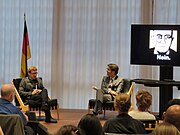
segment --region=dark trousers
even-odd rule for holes
[[[104,93],[104,91],[100,89],[98,89],[96,93],[96,101],[95,106],[93,111],[97,113],[99,110],[102,110],[102,104],[103,102],[112,101],[113,99],[111,95],[112,94],[108,94]]]
[[[37,102],[42,105],[45,103],[48,103],[48,94],[46,89],[44,89],[38,94],[32,95],[30,98],[30,100],[35,101],[37,104]]]
[[[31,106],[34,107],[40,107],[44,104],[48,104],[48,93],[46,89],[44,89],[38,94],[32,95],[29,102],[30,108]],[[46,119],[50,119],[51,117],[50,109],[49,109],[45,111],[45,115]]]

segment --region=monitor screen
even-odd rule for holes
[[[131,51],[130,64],[147,65],[163,65],[180,66],[180,25],[154,25],[132,24],[131,27]]]

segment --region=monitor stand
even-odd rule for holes
[[[162,118],[162,115],[165,110],[169,100],[171,100],[173,97],[173,86],[163,85],[162,84],[159,88],[159,99],[160,97],[159,102],[159,117]],[[164,81],[166,80],[170,81],[171,79],[173,82],[173,66],[160,66],[160,81]]]

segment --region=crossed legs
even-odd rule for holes
[[[112,96],[109,94],[105,94],[103,90],[99,89],[98,91],[97,89],[96,96],[96,101],[95,106],[93,112],[95,115],[102,114],[102,103],[104,102],[111,101],[112,100]]]

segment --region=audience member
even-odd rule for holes
[[[101,87],[101,89],[97,89],[96,87],[92,87],[97,91],[96,94],[96,101],[95,106],[93,112],[96,116],[97,115],[102,113],[102,103],[105,102],[109,101],[113,101],[115,96],[119,93],[122,92],[123,86],[124,82],[123,84],[123,79],[117,75],[118,73],[119,68],[118,65],[114,64],[108,64],[107,71],[107,76],[104,76],[102,80]]]
[[[178,129],[172,124],[168,123],[162,123],[158,125],[155,129],[154,131],[153,129],[152,135],[180,135],[180,133]]]
[[[1,125],[0,127],[0,135],[4,135],[3,131],[2,130]]]
[[[95,115],[91,114],[87,114],[85,115],[81,118],[81,119],[78,124],[78,126],[80,129],[82,135],[103,135],[102,125],[101,125],[100,121]]]
[[[39,78],[37,78],[37,68],[34,66],[30,66],[28,70],[28,77],[22,79],[22,80],[19,87],[19,92],[20,96],[30,104],[37,105],[37,104],[42,105],[42,109],[45,113],[45,122],[50,123],[57,123],[57,120],[53,119],[51,116],[50,108],[48,104],[48,94],[47,90],[43,85],[42,80]]]
[[[175,126],[176,126],[177,129],[180,130],[180,105],[175,104],[177,105],[172,105],[166,110],[167,111],[163,113],[163,118],[164,122],[167,122],[173,124]]]
[[[61,127],[54,135],[81,135],[79,130],[78,127],[77,127],[73,125],[65,125]]]
[[[175,105],[180,105],[180,99],[171,99],[168,103],[166,107],[166,111],[170,106]]]
[[[114,106],[116,110],[117,110],[119,114],[114,118],[112,118],[106,121],[103,127],[104,132],[107,133],[111,133],[128,134],[142,134],[146,133],[143,123],[137,120],[132,118],[132,117],[128,115],[128,110],[130,109],[131,103],[130,96],[127,94],[123,93],[116,95]]]
[[[165,109],[165,111],[171,106],[174,105],[180,105],[180,99],[173,99],[169,100],[169,101]],[[162,118],[164,121],[165,114],[166,112],[163,112]]]
[[[26,117],[24,115],[19,108],[18,108],[11,103],[14,100],[15,92],[14,86],[10,84],[6,84],[2,85],[1,91],[0,106],[0,114],[19,114],[25,126],[25,131],[27,135],[31,135],[35,134],[35,131],[30,127],[26,125],[27,123]]]
[[[137,110],[133,110],[128,113],[129,115],[135,119],[144,120],[156,120],[155,116],[149,112],[149,109],[152,104],[152,96],[148,91],[140,90],[139,90],[136,95],[136,100]]]

